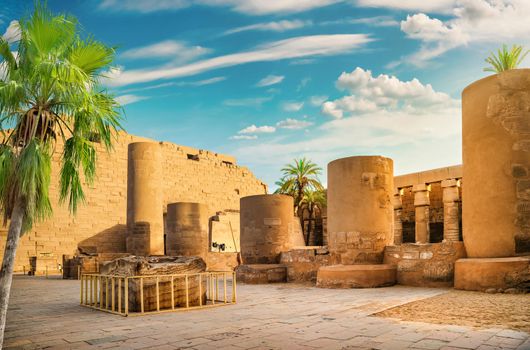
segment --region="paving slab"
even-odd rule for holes
[[[482,350],[505,349],[530,350],[530,335],[524,332],[505,329],[478,330],[467,327],[402,321],[372,316],[375,312],[446,293],[448,289],[419,288],[398,286],[387,288],[338,290],[317,288],[301,284],[238,285],[238,304],[229,306],[192,311],[133,317],[122,317],[79,306],[79,281],[22,276],[15,276],[6,329],[5,349],[14,349],[211,349],[330,349],[349,350],[372,349],[392,350],[409,349],[478,349]]]

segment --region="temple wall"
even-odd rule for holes
[[[102,145],[96,144],[98,154],[97,171],[97,179],[93,186],[84,186],[86,202],[80,205],[76,216],[69,214],[67,204],[59,205],[58,186],[60,153],[56,152],[52,169],[52,181],[50,191],[50,196],[54,212],[53,217],[37,225],[22,237],[16,259],[15,271],[20,272],[24,269],[28,270],[30,256],[46,257],[52,266],[48,266],[48,271],[54,271],[62,261],[62,254],[73,255],[79,246],[83,251],[94,253],[102,252],[113,253],[126,252],[125,236],[127,231],[127,168],[128,144],[135,142],[156,142],[152,140],[121,132],[112,152],[108,155]],[[160,144],[162,149],[162,209],[165,214],[167,204],[175,202],[197,202],[207,204],[212,216],[221,210],[239,211],[239,197],[266,193],[266,185],[256,178],[247,168],[236,165],[233,157],[164,142]],[[0,254],[3,254],[8,229],[0,226]],[[61,149],[60,143],[56,148]]]

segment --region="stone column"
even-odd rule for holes
[[[459,241],[459,235],[460,231],[459,222],[459,212],[460,200],[458,182],[456,179],[448,179],[442,181],[441,185],[443,190],[444,226],[444,241]]]
[[[429,208],[430,202],[429,191],[430,189],[428,185],[425,184],[413,185],[414,198],[415,214],[415,231],[416,243],[429,243],[430,234],[429,221]]]
[[[138,142],[129,144],[128,151],[127,216],[127,227],[128,231],[126,240],[127,252],[136,255],[144,256],[151,255],[164,255],[164,238],[162,184],[162,152],[160,144],[152,142]]]
[[[393,189],[393,163],[391,159],[379,156],[358,156],[334,160],[328,164],[328,239],[330,255],[333,263],[350,264],[365,264],[382,263],[385,246],[392,244],[394,235],[392,227],[394,209],[392,203]]]
[[[398,190],[398,193],[395,193],[393,197],[394,217],[394,245],[401,245],[403,241],[403,237],[402,214],[402,199],[401,195]]]

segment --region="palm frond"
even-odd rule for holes
[[[522,62],[529,52],[529,49],[523,53],[523,47],[518,45],[513,45],[509,51],[507,46],[503,44],[502,48],[498,49],[496,54],[492,52],[489,57],[485,59],[485,62],[489,64],[489,67],[484,68],[484,71],[488,71],[498,73],[508,70],[517,68],[520,63]]]

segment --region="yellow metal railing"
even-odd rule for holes
[[[224,272],[211,272],[165,275],[127,276],[120,276],[96,274],[81,274],[80,304],[87,307],[124,316],[129,316],[204,308],[232,304],[236,303],[237,294],[236,289],[236,277],[235,272],[228,271]]]

